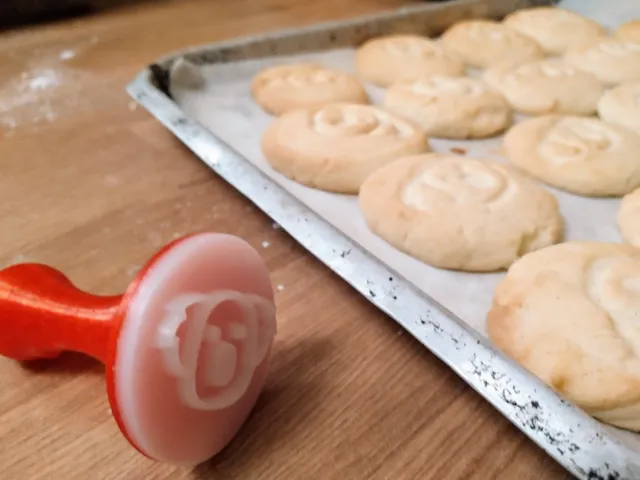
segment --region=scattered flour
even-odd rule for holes
[[[59,56],[60,60],[65,61],[73,58],[77,55],[75,51],[70,49],[66,49],[61,52]]]
[[[25,107],[29,107],[29,123],[50,122],[56,119],[57,115],[50,102],[51,92],[60,86],[63,82],[60,72],[52,68],[37,68],[24,72],[12,82],[5,83],[0,89],[0,126],[7,130],[15,129],[21,123],[20,116],[24,116]]]
[[[29,77],[29,74],[25,72],[21,75],[21,79],[27,81],[27,87],[31,90],[37,91],[57,86],[60,82],[57,72],[52,69],[44,69],[37,72],[36,71],[34,76]]]
[[[16,128],[26,126],[52,122],[67,113],[77,111],[79,107],[90,108],[95,108],[95,102],[84,101],[80,90],[78,81],[88,76],[86,72],[68,68],[65,63],[78,55],[79,50],[75,48],[67,48],[62,50],[47,50],[39,51],[21,73],[0,83],[0,127],[6,135],[11,135]],[[91,43],[96,43],[91,39]]]

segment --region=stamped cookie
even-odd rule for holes
[[[577,45],[591,40],[596,37],[607,35],[606,29],[598,23],[590,19],[568,10],[552,7],[535,7],[514,11],[504,19],[503,24],[534,40],[542,47],[546,54],[553,55],[563,54],[570,46]]]
[[[502,95],[487,88],[482,81],[467,77],[451,77],[435,76],[414,81],[394,84],[387,90],[383,105],[387,110],[414,121],[424,129],[429,136],[458,139],[489,137],[500,133],[511,124],[511,109]]]
[[[361,187],[359,198],[364,217],[371,231],[400,250],[435,267],[476,272],[495,271],[506,268],[522,255],[557,242],[562,237],[563,224],[555,197],[550,193],[508,166],[469,158],[434,153],[404,158],[382,168],[369,177]]]
[[[617,216],[618,227],[623,241],[636,247],[640,248],[640,189],[636,189],[624,197],[621,201]]]
[[[577,68],[593,74],[602,82],[607,85],[613,85],[629,81],[640,80],[640,44],[613,38],[601,38],[591,42],[571,47],[565,52],[565,61]]]
[[[552,246],[527,255],[512,265],[503,281],[497,287],[487,321],[487,333],[495,345],[567,399],[601,421],[631,430],[640,430],[640,336],[638,332],[638,312],[640,308],[640,250],[627,245],[590,242],[569,242]]]
[[[256,102],[266,111],[275,115],[280,115],[288,111],[300,108],[319,107],[330,103],[343,102],[364,104],[369,103],[368,97],[364,88],[355,76],[339,71],[327,68],[318,64],[309,63],[274,66],[261,71],[254,77],[251,87],[252,94]]]
[[[439,44],[425,37],[414,35],[392,35],[372,39],[363,44],[356,52],[356,64],[358,72],[364,79],[385,88],[395,82],[408,81],[431,75],[460,76],[466,72],[463,62],[448,55]]]
[[[614,36],[622,40],[631,42],[640,43],[640,19],[635,19],[624,23],[619,26],[614,33]]]
[[[373,106],[352,104],[334,104],[315,109],[292,111],[277,118],[267,129],[262,139],[262,148],[264,155],[273,168],[293,180],[307,186],[334,192],[356,194],[363,181],[372,173],[386,164],[404,156],[427,152],[429,148],[427,136],[411,123],[392,114]]]
[[[626,127],[640,134],[640,81],[622,84],[608,91],[603,95],[598,103],[598,114],[603,120]]]
[[[556,115],[547,115],[523,121],[513,126],[506,134],[504,140],[504,153],[512,163],[536,178],[552,186],[580,195],[597,197],[602,196],[622,196],[640,186],[640,162],[637,157],[640,150],[640,136],[623,127],[608,123],[596,118]]]
[[[559,60],[537,60],[513,66],[502,65],[493,67],[485,71],[482,79],[490,86],[503,94],[515,110],[523,113],[535,115],[551,113],[562,113],[580,115],[590,115],[595,113],[598,101],[604,92],[604,85],[592,74],[582,71]]]
[[[484,20],[469,20],[459,22],[450,27],[442,36],[441,40],[446,50],[464,61],[467,65],[478,68],[485,68],[500,63],[506,63],[521,62],[543,58],[543,51],[536,41],[512,29],[494,21]]]

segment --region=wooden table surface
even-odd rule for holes
[[[163,244],[184,233],[202,231],[228,232],[245,238],[260,251],[272,274],[279,312],[279,331],[267,387],[253,414],[234,442],[214,460],[192,469],[157,464],[141,456],[124,440],[109,412],[102,365],[74,354],[26,367],[5,359],[0,359],[0,479],[165,479],[439,479],[502,479],[567,478],[567,474],[443,364],[287,236],[239,194],[213,174],[154,119],[131,102],[123,88],[144,65],[169,51],[219,39],[366,13],[407,3],[400,0],[328,0],[309,2],[290,0],[176,0],[141,4],[59,24],[36,26],[0,33],[0,265],[34,260],[64,270],[79,287],[97,293],[121,293],[142,263]]]

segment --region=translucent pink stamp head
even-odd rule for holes
[[[15,265],[0,271],[0,354],[20,361],[54,357],[67,350],[85,353],[103,361],[106,367],[107,391],[114,418],[128,441],[144,455],[162,462],[193,465],[212,457],[228,444],[248,417],[264,385],[272,344],[277,330],[272,288],[267,269],[257,252],[240,238],[224,234],[204,233],[184,237],[166,246],[147,263],[122,296],[96,296],[80,291],[61,272],[40,264]]]

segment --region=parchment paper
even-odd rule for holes
[[[318,54],[202,67],[207,82],[203,87],[195,90],[173,86],[172,94],[188,115],[204,125],[323,217],[467,323],[484,334],[485,315],[490,307],[495,286],[504,277],[504,273],[476,274],[447,271],[428,266],[395,249],[369,231],[361,214],[356,196],[332,194],[299,185],[271,169],[261,153],[260,138],[273,118],[256,105],[250,94],[250,81],[258,71],[268,65],[313,60],[338,69],[353,71],[354,50],[335,50]],[[566,240],[620,241],[615,220],[619,199],[593,199],[576,196],[553,189],[558,199],[566,224]],[[431,146],[434,151],[449,153],[451,148],[463,148],[467,155],[507,163],[499,154],[501,137],[479,141],[454,141],[430,139]],[[375,104],[382,100],[383,90],[372,86],[366,86]]]
[[[273,117],[263,112],[252,99],[249,86],[254,75],[267,66],[305,61],[317,61],[327,66],[354,73],[354,49],[342,49],[309,54],[199,67],[199,71],[204,78],[204,84],[196,88],[184,72],[174,72],[171,91],[176,101],[188,116],[198,121],[256,165],[265,173],[340,230],[476,330],[485,336],[485,316],[491,304],[494,289],[506,273],[475,274],[442,270],[428,266],[398,251],[369,231],[360,212],[357,197],[327,193],[302,186],[272,170],[261,153],[260,138]],[[581,197],[544,186],[556,195],[565,221],[565,240],[584,240],[608,242],[621,242],[615,221],[620,199],[598,199]],[[623,2],[619,0],[565,0],[559,5],[583,14],[598,21],[610,29],[616,27],[623,21],[640,16],[640,2]],[[429,140],[433,151],[451,153],[452,148],[463,148],[467,155],[507,163],[499,153],[502,137],[473,141]],[[640,436],[610,427],[615,436],[635,450],[640,450]],[[380,104],[384,90],[370,85],[366,86],[373,102]],[[516,122],[527,117],[518,116]]]

